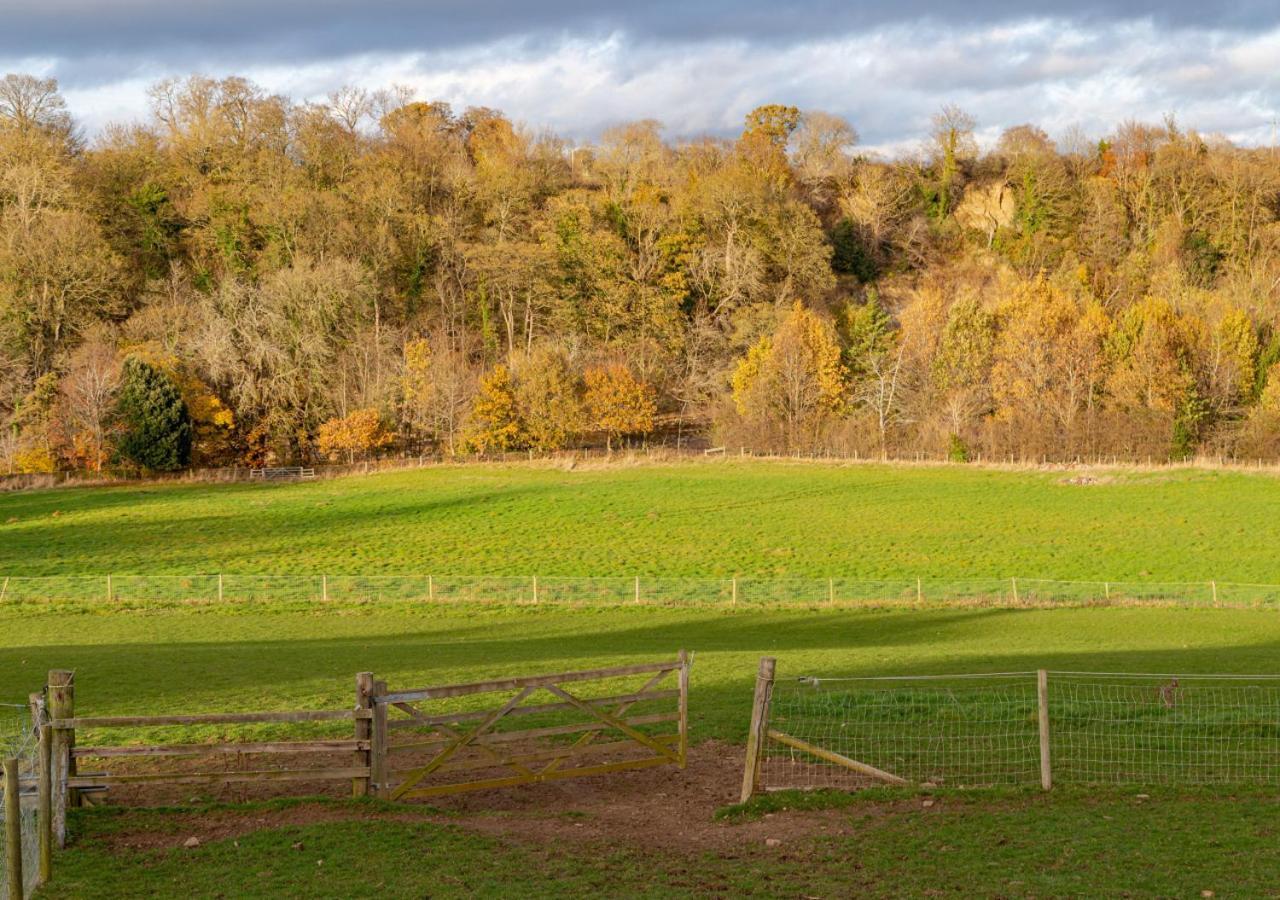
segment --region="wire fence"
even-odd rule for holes
[[[33,725],[29,708],[16,705],[0,704],[0,757],[19,760],[19,796],[16,803],[4,790],[0,790],[0,834],[4,833],[3,825],[14,815],[20,820],[23,887],[18,896],[28,896],[35,890],[39,873],[39,847],[37,785],[39,760],[38,751],[38,731]],[[8,866],[4,865],[0,867],[0,897],[9,897]]]
[[[862,788],[886,783],[886,775],[909,783],[962,788],[1036,784],[1127,785],[1280,785],[1280,676],[1240,676],[1047,672],[1042,700],[1034,672],[919,677],[778,679],[773,687],[768,728],[782,736],[762,742],[761,784],[767,788]],[[1048,736],[1042,755],[1041,711]]]
[[[386,602],[437,603],[556,604],[594,606],[641,604],[668,606],[736,606],[981,605],[1019,607],[1156,605],[1280,609],[1280,585],[1210,581],[1190,582],[1080,581],[1020,578],[958,579],[915,578],[876,580],[836,577],[827,578],[677,577],[623,576],[585,577],[414,575],[224,574],[183,575],[110,575],[0,576],[0,605],[44,604],[193,605],[207,604],[304,603],[364,604]]]

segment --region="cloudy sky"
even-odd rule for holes
[[[500,108],[516,119],[584,140],[621,119],[658,118],[672,136],[735,133],[749,108],[770,101],[839,113],[855,124],[867,146],[888,151],[909,148],[927,131],[929,115],[944,103],[957,103],[975,115],[988,142],[1005,126],[1032,121],[1056,135],[1075,123],[1097,136],[1125,118],[1156,120],[1171,112],[1184,124],[1250,144],[1270,144],[1280,105],[1280,3],[1275,0],[868,0],[737,0],[66,0],[0,0],[0,70],[57,76],[77,120],[92,135],[103,123],[146,116],[146,86],[162,77],[192,73],[246,75],[271,90],[313,100],[343,84],[412,86],[420,98]]]

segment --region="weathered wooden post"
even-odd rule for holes
[[[377,679],[373,684],[373,694],[371,698],[373,716],[371,734],[370,763],[370,787],[374,796],[386,796],[389,790],[387,766],[387,742],[388,736],[387,705],[379,699],[387,693],[387,682]]]
[[[746,751],[745,767],[740,802],[746,803],[755,791],[758,784],[760,763],[767,737],[770,703],[776,667],[776,659],[771,657],[762,657],[759,664]]]
[[[1019,604],[1019,597],[1016,577],[1012,577],[1011,580],[1013,600],[1015,604]]]
[[[46,721],[40,726],[39,751],[38,799],[39,865],[38,884],[43,885],[52,878],[53,822],[52,813],[52,769],[51,746],[53,738],[53,731]]]
[[[47,723],[46,700],[43,693],[32,693],[29,697],[33,726],[37,730],[38,740],[37,746],[38,758],[37,781],[37,820],[39,857],[38,885],[44,884],[51,878],[52,866],[52,800],[51,777],[51,750],[52,730]]]
[[[354,757],[354,763],[357,767],[371,767],[371,747],[372,719],[357,717],[354,721],[354,733],[356,742],[363,742],[363,747],[358,744]],[[374,688],[373,673],[363,672],[356,675],[356,697],[355,708],[358,713],[371,711],[371,699]],[[355,778],[352,782],[352,797],[366,796],[371,793],[370,789],[372,769],[364,778]]]
[[[6,758],[3,763],[5,810],[5,852],[8,900],[23,900],[24,886],[23,881],[20,802],[19,791],[19,760],[15,758]]]
[[[1048,679],[1046,670],[1040,669],[1037,673],[1038,714],[1041,780],[1043,790],[1048,791],[1052,788],[1051,762],[1050,753],[1050,726],[1048,700]]]
[[[54,728],[51,749],[51,758],[53,777],[53,827],[59,847],[65,847],[66,837],[66,812],[68,807],[78,805],[79,798],[78,792],[67,787],[68,779],[75,774],[76,766],[72,752],[75,742],[75,729]],[[69,670],[50,670],[47,677],[47,710],[51,720],[74,719],[74,673]]]

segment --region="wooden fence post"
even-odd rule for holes
[[[113,598],[112,580],[112,576],[108,573],[106,576],[106,599],[109,604]]]
[[[51,757],[53,776],[53,827],[59,847],[65,847],[66,837],[66,813],[68,806],[77,806],[79,798],[78,791],[67,787],[67,780],[75,774],[76,763],[71,751],[74,747],[75,734],[73,729],[54,729],[51,747]],[[74,672],[67,670],[50,670],[47,677],[47,706],[49,717],[54,720],[74,718]]]
[[[1019,597],[1016,576],[1011,579],[1012,590],[1014,603],[1017,604],[1019,603]]]
[[[52,876],[53,823],[52,818],[52,765],[51,748],[53,737],[53,729],[45,721],[41,726],[39,744],[38,805],[39,859],[39,884],[46,884]]]
[[[759,664],[746,751],[745,767],[740,802],[746,803],[755,791],[758,784],[760,762],[767,736],[770,703],[776,666],[776,659],[771,657],[762,657]]]
[[[634,580],[634,599],[636,604],[641,603],[640,584],[640,579],[637,575]]]
[[[429,602],[434,602],[434,589],[433,576],[428,574],[428,598]]]
[[[388,712],[386,704],[379,699],[387,693],[387,683],[383,680],[374,680],[373,685],[373,693],[371,698],[373,715],[371,732],[370,765],[370,787],[374,796],[385,797],[389,791],[387,767]]]
[[[738,594],[737,583],[737,579],[736,576],[731,579],[731,605],[736,607]]]
[[[833,605],[835,601],[834,582],[833,578],[828,578],[828,602]]]
[[[223,577],[222,573],[219,573],[217,577],[217,595],[219,604],[221,604],[224,598]]]
[[[52,817],[51,762],[50,743],[52,739],[52,730],[49,726],[46,710],[46,700],[43,693],[32,693],[29,698],[33,725],[37,730],[38,740],[37,747],[38,757],[37,780],[37,819],[39,862],[37,885],[43,885],[51,878],[52,864]]]
[[[327,604],[328,600],[327,579],[327,574],[322,574],[322,602]]]
[[[1218,593],[1216,584],[1216,580],[1210,581],[1212,592],[1212,602],[1214,607],[1218,607]]]
[[[23,900],[24,889],[22,861],[21,824],[19,788],[19,760],[15,758],[6,758],[3,763],[5,810],[5,853],[8,900]]]
[[[917,577],[917,600],[918,604],[923,604],[922,583],[921,578]]]
[[[680,649],[677,656],[680,666],[678,675],[679,685],[679,749],[678,753],[680,769],[685,768],[687,758],[688,736],[688,697],[690,666],[689,654],[686,650]]]
[[[1038,717],[1039,725],[1040,766],[1042,787],[1044,791],[1049,791],[1052,786],[1051,761],[1050,754],[1050,726],[1048,700],[1048,679],[1046,670],[1040,669],[1037,673]]]
[[[373,693],[374,679],[372,673],[364,672],[356,674],[356,711],[371,710],[371,697]],[[367,718],[355,718],[354,723],[355,740],[371,742],[372,720]],[[371,771],[365,778],[355,778],[352,782],[352,792],[353,798],[370,795]],[[354,764],[358,767],[371,767],[371,745],[369,749],[357,748],[354,755]]]
[[[534,604],[538,604],[538,592],[537,577],[532,575],[532,600]]]

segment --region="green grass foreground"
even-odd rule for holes
[[[1096,470],[1089,484],[1070,483],[1080,473],[951,466],[845,465],[730,461],[567,468],[540,464],[448,466],[300,484],[160,484],[0,494],[0,573],[8,575],[249,573],[276,573],[595,576],[766,576],[867,578],[1036,578],[1279,583],[1280,481],[1270,475],[1202,469]]]
[[[736,463],[565,470],[535,466],[466,466],[294,485],[179,485],[55,491],[0,496],[0,572],[405,572],[812,576],[965,578],[1007,576],[1280,582],[1280,483],[1267,476],[1199,470],[1102,474],[1097,484],[1068,484],[1064,473],[984,469]],[[76,669],[78,713],[96,715],[342,707],[352,704],[355,673],[372,670],[395,688],[664,659],[681,646],[694,652],[690,709],[692,740],[745,738],[757,659],[777,655],[781,677],[1028,670],[1275,673],[1280,669],[1280,616],[1273,610],[1189,608],[930,608],[918,609],[455,606],[397,603],[328,607],[304,604],[114,610],[107,606],[0,606],[0,701],[22,702],[52,668]],[[1152,790],[1149,802],[1128,791],[1067,790],[944,795],[926,809],[918,796],[878,794],[801,815],[837,817],[855,836],[818,834],[770,848],[752,831],[788,802],[724,824],[745,836],[732,850],[680,855],[629,847],[513,840],[419,811],[362,816],[311,823],[268,825],[191,849],[124,840],[119,833],[182,829],[172,812],[86,810],[75,818],[77,840],[59,858],[49,897],[278,897],[594,895],[920,896],[930,894],[1022,896],[1262,896],[1275,893],[1277,801],[1273,791]],[[214,739],[222,730],[170,729],[165,739]]]
[[[1275,796],[1061,791],[1053,795],[942,796],[926,807],[920,797],[840,798],[829,825],[844,826],[846,833],[792,838],[770,848],[753,832],[732,852],[660,852],[599,841],[564,845],[511,841],[406,812],[370,819],[353,808],[351,820],[270,827],[185,850],[177,812],[90,810],[75,816],[76,843],[58,857],[56,880],[39,895],[46,898],[185,897],[557,897],[561,896],[660,897],[696,895],[829,897],[974,896],[1029,897],[1118,896],[1139,897],[1274,896],[1280,860],[1274,825],[1280,808]],[[773,797],[767,810],[775,815],[789,807]],[[154,834],[165,846],[144,848]],[[811,800],[800,803],[802,810],[821,806]]]

